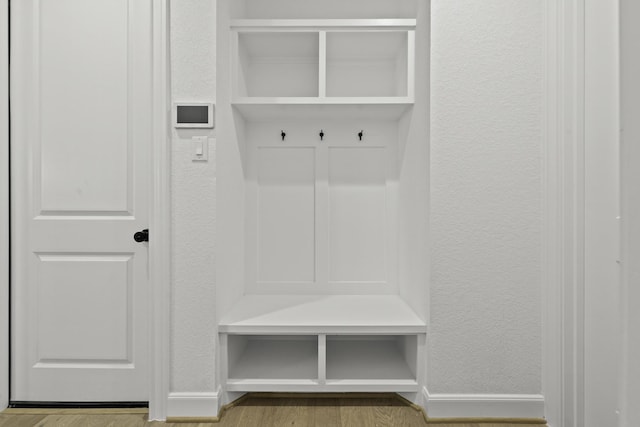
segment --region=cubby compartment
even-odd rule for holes
[[[318,33],[310,32],[241,32],[237,33],[237,77],[236,95],[240,97],[317,97],[319,84],[319,44]]]
[[[228,377],[230,382],[246,380],[306,380],[315,381],[318,377],[318,338],[314,335],[300,336],[276,335],[229,335],[227,345],[229,358]]]
[[[348,32],[326,32],[326,96],[331,97],[408,97],[408,65],[409,39],[413,32],[403,31],[352,31]]]
[[[222,361],[223,372],[227,372],[226,379],[226,390],[237,392],[267,391],[310,392],[356,392],[377,391],[418,392],[418,360],[424,356],[424,334],[353,334],[338,332],[326,335],[327,327],[307,325],[307,333],[285,334],[233,334],[221,333],[220,338],[222,352],[225,356]],[[298,327],[284,324],[279,329],[293,331]],[[363,331],[368,328],[355,327]],[[312,333],[313,328],[319,332]]]
[[[334,380],[401,380],[416,381],[417,335],[400,336],[394,335],[377,335],[373,336],[367,335],[354,336],[348,335],[334,335],[326,337],[326,372],[327,382]]]

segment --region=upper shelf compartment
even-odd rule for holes
[[[326,32],[326,96],[331,97],[408,97],[408,31],[351,31],[347,32]]]
[[[318,33],[306,32],[238,32],[238,41],[237,96],[242,97],[318,97],[319,49]]]
[[[413,104],[414,91],[415,19],[240,19],[231,22],[234,65],[233,104],[238,106],[247,105],[304,104],[308,105],[361,104]]]

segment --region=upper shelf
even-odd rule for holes
[[[374,30],[379,29],[394,30],[408,30],[416,28],[416,19],[236,19],[231,21],[230,28],[245,31],[258,31],[273,30],[277,31],[288,30],[310,30],[312,31],[324,29],[337,30]]]
[[[415,19],[324,19],[248,20],[234,20],[231,25],[234,34],[232,38],[233,76],[232,104],[237,105],[301,104],[310,105],[401,104],[408,105],[414,103],[415,57]]]

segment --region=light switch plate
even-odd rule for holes
[[[192,161],[208,161],[208,136],[192,136]]]

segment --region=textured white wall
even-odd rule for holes
[[[433,248],[429,372],[429,392],[438,393],[540,393],[541,361],[540,276],[541,264],[541,178],[543,3],[537,0],[432,0],[432,224]],[[191,163],[189,138],[195,131],[174,133],[173,150],[173,196],[172,391],[214,391],[215,282],[214,256],[215,194],[215,147],[211,145],[209,163]],[[215,98],[215,0],[171,0],[172,92],[173,100],[206,100]]]
[[[536,0],[432,0],[432,111],[431,168],[432,244],[431,323],[429,330],[428,390],[433,393],[539,393],[541,389],[541,242],[542,210],[541,179],[543,76],[543,2]]]
[[[215,144],[209,144],[209,162],[191,162],[192,148],[190,138],[194,135],[206,135],[215,136],[215,130],[174,130],[172,145],[172,280],[171,391],[197,392],[214,391],[215,385],[215,262],[214,258],[215,224]],[[171,22],[171,75],[173,101],[215,101],[215,25],[216,19],[215,0],[172,0],[170,4]]]

